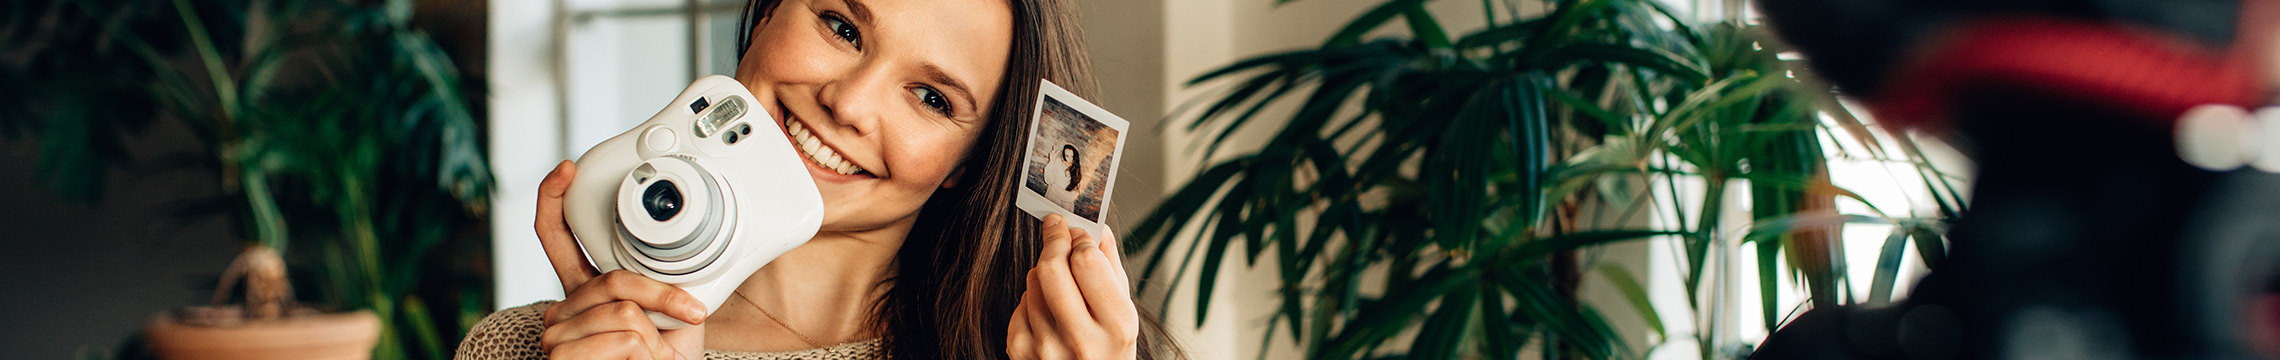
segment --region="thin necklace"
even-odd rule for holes
[[[786,323],[775,316],[767,310],[748,297],[742,294],[740,290],[736,290],[731,292],[759,311],[769,319],[797,337],[802,341],[813,348],[823,349],[828,353],[832,350],[822,345],[818,342],[794,329]]]

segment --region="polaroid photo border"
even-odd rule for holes
[[[1129,127],[1127,121],[1049,81],[1040,80],[1039,98],[1035,100],[1030,127],[1024,141],[1020,184],[1016,203],[1017,207],[1032,216],[1041,219],[1049,214],[1060,214],[1069,221],[1070,226],[1083,229],[1090,233],[1099,234],[1106,230],[1101,220],[1106,219],[1117,176]],[[1089,194],[1091,186],[1079,187],[1078,192],[1070,201],[1072,207],[1081,206],[1085,195],[1097,195],[1097,209],[1090,218],[1078,215],[1074,210],[1063,206],[1031,186],[1037,179],[1031,174],[1049,170],[1038,166],[1052,163],[1051,159],[1036,159],[1043,126],[1047,121],[1067,121],[1060,118],[1052,118],[1047,115],[1059,113],[1048,108],[1057,105],[1076,111],[1078,121],[1089,120],[1115,130],[1113,149],[1105,159],[1106,174],[1097,179],[1101,185],[1097,194]],[[1073,161],[1079,165],[1092,156],[1081,156]]]

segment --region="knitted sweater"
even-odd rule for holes
[[[545,329],[542,320],[543,312],[555,301],[543,301],[529,305],[502,310],[488,316],[473,328],[457,349],[455,360],[528,360],[545,359],[546,355],[539,344],[540,337]],[[885,358],[885,352],[878,338],[813,349],[782,352],[738,352],[706,350],[704,360],[872,360]]]

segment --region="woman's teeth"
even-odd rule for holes
[[[867,173],[864,170],[843,158],[832,149],[824,144],[818,139],[795,117],[788,121],[788,133],[796,146],[807,157],[823,167],[844,175]]]

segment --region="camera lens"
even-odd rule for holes
[[[664,221],[673,218],[681,211],[683,201],[682,194],[670,180],[660,180],[653,183],[643,191],[642,202],[644,208],[653,220]]]

